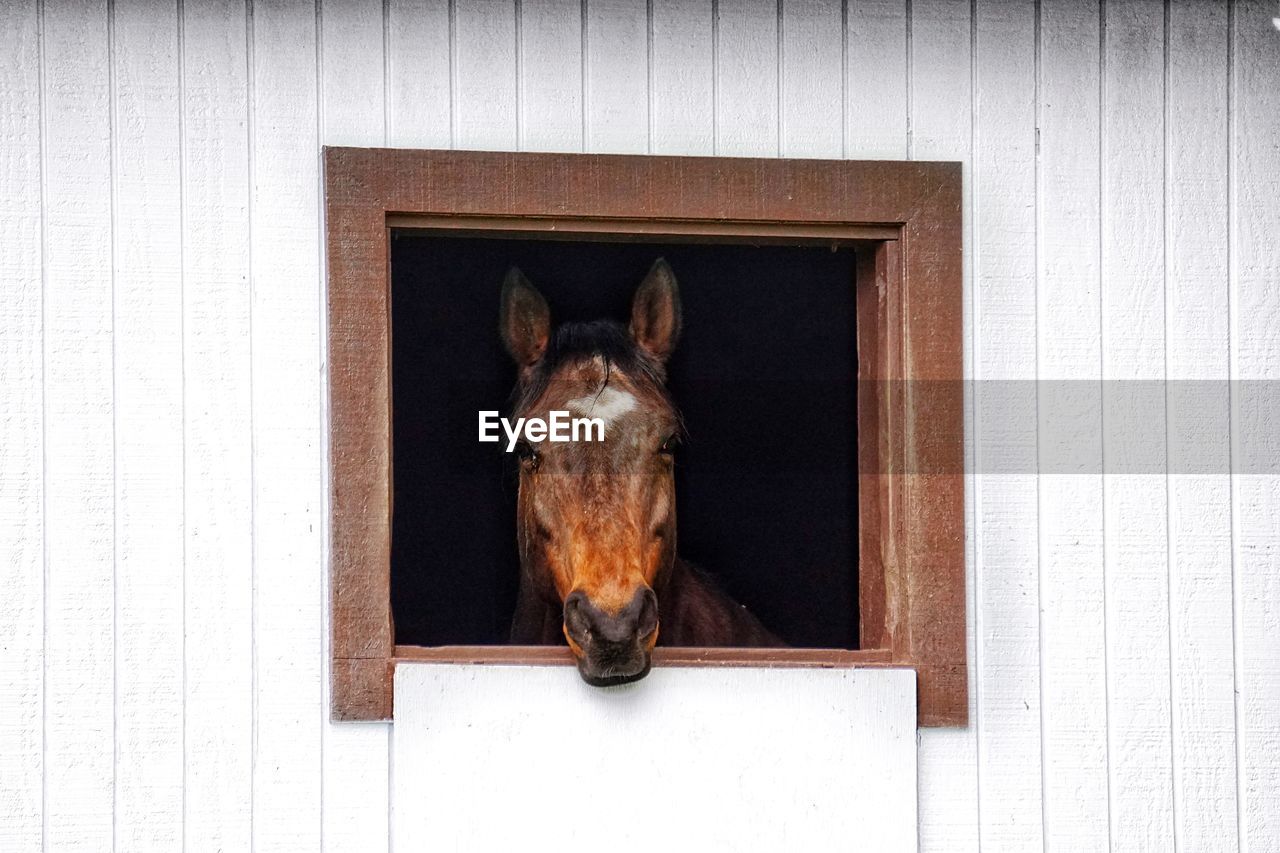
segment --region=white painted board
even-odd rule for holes
[[[908,81],[910,77],[909,39],[908,4],[903,0],[860,0],[844,6],[845,27],[843,48],[845,83],[844,128],[846,155],[852,159],[902,159],[907,156],[909,144]],[[968,11],[956,6],[956,14],[961,15]]]
[[[975,675],[973,728],[978,743],[976,761],[980,850],[1017,852],[1040,849],[1043,844],[1041,675],[1036,394],[1037,252],[1036,9],[1030,5],[1017,7],[982,1],[975,10],[975,131],[973,160],[973,295],[974,481],[968,500],[974,508],[974,608],[970,618],[977,640],[970,666]],[[937,849],[951,850],[941,837]]]
[[[716,64],[714,77],[715,105],[716,154],[724,156],[775,156],[778,149],[778,6],[771,0],[740,0],[740,2],[717,4],[714,26]]]
[[[974,103],[971,64],[973,28],[966,10],[947,0],[918,0],[910,5],[911,49],[910,106],[911,160],[957,160],[961,162],[964,206],[973,207],[973,121]],[[919,840],[922,851],[945,853],[976,853],[979,849],[977,747],[974,728],[934,728],[921,733],[919,746],[922,765],[930,771],[921,775]],[[973,217],[966,217],[962,231],[962,254],[964,261],[963,305],[973,305]],[[964,450],[967,470],[973,472],[974,445],[973,394],[969,394],[964,413],[967,434]],[[970,376],[973,370],[973,325],[966,309],[964,320],[964,359]],[[967,563],[972,564],[973,536],[970,498],[965,514]],[[977,717],[973,696],[975,668],[969,665],[970,719]],[[966,640],[967,660],[975,660],[974,634],[968,629]],[[971,579],[966,586],[966,608],[972,613],[974,586]],[[966,495],[975,494],[972,478],[966,478]]]
[[[250,228],[250,367],[252,456],[253,704],[252,851],[320,850],[322,845],[323,749],[323,603],[320,509],[326,493],[322,482],[320,333],[319,120],[316,10],[294,3],[254,4],[250,64],[253,104],[249,118],[251,195],[248,202]]]
[[[1224,853],[1280,849],[1279,485],[1260,470],[1280,435],[1255,383],[1280,377],[1277,126],[1280,70],[1273,0],[1080,3],[926,0],[704,2],[380,0],[162,0],[71,3],[11,0],[0,10],[0,484],[0,850],[84,849],[185,850],[378,849],[390,843],[387,727],[329,726],[324,688],[324,325],[318,154],[322,144],[818,156],[872,157],[966,160],[967,365],[977,382],[971,420],[972,729],[920,733],[919,842],[922,850],[1171,849]],[[1111,433],[1122,397],[1013,394],[1000,381],[1150,379],[1175,381],[1151,426],[1169,471],[1146,482],[1063,472],[1062,456],[1084,450],[1089,472],[1123,457]],[[1064,436],[1062,410],[1086,415]]]
[[[0,279],[4,289],[0,304],[0,430],[0,555],[5,555],[0,577],[0,728],[0,849],[30,849],[40,844],[43,829],[44,729],[44,449],[43,270],[39,46],[38,11],[35,4],[0,3],[0,74],[0,230]]]
[[[1049,850],[1100,851],[1108,849],[1110,809],[1106,665],[1107,661],[1102,451],[1100,252],[1100,167],[1100,30],[1098,4],[1046,0],[1040,5],[1038,223],[1037,342],[1039,585],[1041,601],[1042,764],[1044,843]]]
[[[1231,430],[1235,620],[1235,671],[1239,825],[1240,849],[1249,853],[1280,849],[1280,476],[1275,475],[1275,460],[1280,458],[1280,430],[1276,427],[1275,380],[1280,374],[1280,242],[1280,212],[1276,200],[1280,195],[1280,89],[1278,83],[1280,35],[1270,21],[1277,12],[1275,4],[1254,0],[1234,4],[1231,100],[1235,113],[1231,130],[1230,263],[1230,331],[1232,391]]]
[[[488,667],[402,663],[396,670],[393,739],[393,847],[396,851],[525,849],[538,840],[560,849],[747,851],[916,851],[916,677],[911,670],[771,669],[711,668],[657,669],[641,682],[608,690],[589,687],[568,667]]]
[[[325,0],[321,8],[319,111],[323,144],[379,147],[390,143],[389,89],[382,73],[386,67],[383,6],[356,0]],[[375,853],[388,847],[388,749],[389,727],[384,724],[352,726],[325,721],[321,731],[321,842],[325,853],[344,851]],[[319,455],[323,468],[322,482],[329,483],[328,448],[326,443]],[[321,411],[328,412],[328,375],[323,369]],[[329,679],[321,678],[323,708],[329,706]],[[328,339],[326,315],[320,312],[321,340]],[[323,529],[328,530],[328,503],[317,501],[324,516]],[[330,645],[328,620],[322,616],[325,649]],[[322,538],[322,565],[328,565],[327,536]],[[405,136],[416,131],[411,121],[400,128]],[[324,614],[328,613],[330,597],[324,596]]]
[[[184,584],[183,827],[186,853],[249,849],[252,843],[254,709],[252,445],[249,249],[250,144],[246,128],[250,107],[247,21],[230,0],[219,3],[188,4],[183,10],[182,278],[183,406],[185,421],[183,443]]]
[[[111,849],[114,840],[116,643],[114,610],[116,507],[112,221],[113,180],[107,8],[105,3],[51,4],[44,5],[41,18],[42,60],[43,339],[43,468],[45,482],[43,516],[43,731],[42,842],[45,849],[72,851]]]
[[[1160,381],[1166,374],[1165,300],[1166,214],[1163,203],[1166,133],[1162,101],[1165,87],[1163,4],[1151,1],[1104,5],[1102,61],[1100,307],[1101,311],[1103,504],[1105,648],[1108,746],[1109,845],[1114,850],[1174,850],[1168,549],[1167,394]]]
[[[1190,0],[1171,4],[1168,12],[1166,189],[1165,367],[1168,373],[1168,529],[1172,803],[1175,842],[1179,849],[1214,852],[1239,850],[1233,644],[1230,406],[1230,332],[1228,116],[1229,8],[1212,0]],[[1195,121],[1176,121],[1186,114],[1200,117]]]
[[[110,8],[115,197],[112,236],[115,507],[114,546],[114,847],[119,850],[156,850],[181,848],[183,831],[184,587],[183,316],[179,35],[177,9],[142,0],[119,0]]]

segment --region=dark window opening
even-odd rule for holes
[[[555,322],[611,317],[625,322],[633,291],[657,256],[668,259],[680,284],[685,330],[669,366],[670,387],[689,431],[677,461],[677,537],[680,555],[700,565],[782,639],[799,648],[858,648],[856,360],[854,251],[845,247],[585,241],[441,236],[425,231],[396,230],[391,242],[393,484],[391,584],[396,643],[405,646],[505,644],[515,599],[518,569],[515,541],[516,477],[502,446],[477,442],[477,411],[507,408],[515,372],[497,337],[498,296],[506,269],[518,265],[548,300]]]

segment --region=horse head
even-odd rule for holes
[[[503,283],[499,332],[518,369],[513,417],[547,419],[557,411],[604,422],[600,441],[520,441],[517,539],[524,581],[563,615],[561,628],[584,679],[597,686],[633,681],[646,675],[660,628],[657,594],[677,557],[673,450],[681,432],[680,417],[665,388],[665,366],[680,333],[681,313],[677,283],[667,262],[659,259],[636,290],[628,326],[608,321],[562,324],[554,329],[546,299],[514,268]]]

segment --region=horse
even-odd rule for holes
[[[512,416],[534,419],[559,410],[604,421],[603,441],[561,442],[520,440],[513,451],[518,454],[517,539],[520,575],[510,638],[515,645],[569,644],[582,679],[596,687],[627,683],[647,675],[655,645],[749,647],[784,646],[751,612],[724,593],[704,571],[677,555],[674,454],[683,432],[682,420],[666,386],[666,366],[683,328],[677,281],[667,261],[658,258],[633,295],[629,325],[603,320],[559,324],[553,331],[548,302],[517,268],[510,269],[503,282],[499,316],[500,336],[517,369]]]

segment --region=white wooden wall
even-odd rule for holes
[[[396,711],[392,735],[392,847],[399,851],[485,851],[607,849],[611,853],[785,851],[813,853],[914,853],[917,849],[917,761],[915,673],[905,669],[817,670],[710,667],[657,669],[642,683],[600,690],[584,684],[572,667],[528,667],[515,674],[507,668],[413,663],[398,665],[395,676]]]
[[[322,144],[739,155],[963,160],[966,180],[966,355],[974,379],[1280,378],[1280,40],[1273,1],[899,0],[522,0],[4,0],[0,13],[0,850],[378,850],[389,839],[390,741],[386,725],[330,725],[326,719],[324,332],[318,155]],[[1061,433],[1051,404],[1015,413],[973,395],[968,412],[971,469],[1014,458],[1013,473],[970,475],[968,519],[972,727],[920,733],[919,839],[923,850],[1280,851],[1280,477],[1225,474],[1231,462],[1278,452],[1274,416],[1223,386],[1221,407],[1183,411],[1176,394],[1151,412],[1171,471],[1187,446],[1218,448],[1210,474],[1170,475],[1030,474]],[[1118,403],[1097,389],[1070,402],[1097,462],[1113,449],[1097,437]]]

